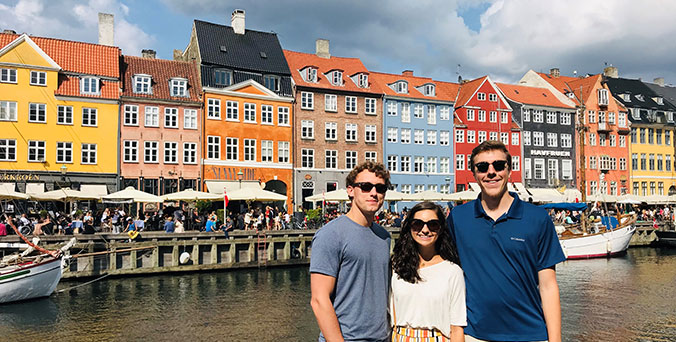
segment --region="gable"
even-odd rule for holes
[[[257,95],[265,96],[269,96],[269,94],[256,87],[252,85],[249,85],[244,87],[237,90],[235,91],[242,93]]]
[[[4,47],[0,50],[0,63],[5,63],[33,67],[38,67],[43,69],[60,70],[60,66],[51,58],[26,35],[22,35],[9,44]]]

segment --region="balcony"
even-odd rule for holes
[[[626,135],[630,133],[631,130],[629,126],[627,125],[621,126],[623,125],[618,125],[617,128],[617,133],[622,135]]]
[[[608,132],[612,131],[612,126],[615,126],[613,125],[612,125],[607,122],[599,122],[598,125],[598,131],[601,132]]]

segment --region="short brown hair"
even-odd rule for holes
[[[384,179],[388,189],[391,187],[390,179],[390,175],[389,171],[385,168],[383,164],[371,161],[366,161],[353,168],[346,178],[346,186],[354,186],[356,179],[358,174],[365,170],[372,172],[378,177]]]
[[[475,156],[483,152],[496,150],[504,152],[506,156],[507,160],[507,167],[511,172],[512,164],[512,157],[505,145],[502,142],[494,140],[487,140],[475,147],[472,151],[469,163],[469,167],[471,171],[474,171],[474,160]]]

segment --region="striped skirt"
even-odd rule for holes
[[[450,338],[446,337],[438,330],[434,329],[434,330],[422,328],[413,328],[396,326],[393,330],[392,338],[392,342],[450,342]]]

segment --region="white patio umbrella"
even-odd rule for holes
[[[587,202],[613,202],[617,202],[617,196],[605,194],[593,194],[587,196],[586,199]]]
[[[669,196],[661,195],[650,195],[645,197],[645,200],[647,204],[666,204],[670,202],[670,200]]]
[[[642,202],[642,198],[636,195],[630,194],[626,194],[618,197],[618,199],[617,203],[626,204],[641,204]]]
[[[67,188],[59,189],[38,194],[32,194],[31,197],[36,200],[41,201],[63,201],[86,200],[91,200],[95,199],[98,200],[100,196],[93,194],[87,194],[80,191]]]
[[[388,190],[385,195],[384,201],[404,201],[409,199],[411,195],[393,190]]]
[[[286,201],[287,197],[283,195],[274,192],[268,191],[258,188],[243,188],[227,193],[229,200],[237,200],[260,201]]]
[[[182,191],[163,195],[162,199],[166,201],[189,201],[206,200],[213,201],[222,200],[225,198],[221,195],[198,191],[191,189],[187,189]]]
[[[129,201],[133,202],[150,203],[158,203],[163,202],[162,197],[158,196],[138,190],[137,190],[132,187],[128,187],[123,190],[101,197],[102,201],[113,202],[125,202]]]
[[[465,191],[458,192],[446,195],[446,200],[451,201],[467,201],[477,199],[479,193],[474,191],[469,190],[465,190]]]
[[[5,200],[24,199],[28,199],[29,197],[28,195],[8,189],[4,187],[0,187],[0,200]]]
[[[528,188],[527,190],[531,195],[533,202],[544,203],[561,202],[565,202],[565,196],[555,189]]]
[[[346,189],[342,188],[339,189],[306,197],[305,200],[310,202],[325,201],[338,201],[340,202],[345,201],[349,201],[349,198]]]
[[[418,193],[412,194],[408,196],[407,200],[414,201],[444,201],[449,196],[432,190],[427,190]]]

